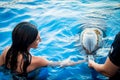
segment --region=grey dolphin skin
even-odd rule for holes
[[[80,39],[81,43],[81,44],[84,50],[85,50],[86,56],[86,61],[89,61],[90,59],[94,60],[95,57],[94,57],[96,53],[96,51],[100,48],[101,48],[102,45],[103,31],[98,28],[85,28],[81,33],[80,37],[81,41]]]
[[[89,55],[90,53],[91,55],[95,53],[95,51],[97,51],[101,46],[102,39],[103,37],[103,33],[100,29],[96,28],[88,28],[84,29],[81,33],[80,37],[81,41],[80,39],[81,43],[81,44],[87,55],[88,54]]]

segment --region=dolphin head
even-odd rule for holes
[[[96,28],[87,28],[82,31],[80,36],[81,40],[80,39],[81,43],[81,44],[83,48],[87,54],[93,54],[93,52],[97,50],[100,46],[102,40],[103,34],[103,33],[100,29]]]

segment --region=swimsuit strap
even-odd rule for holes
[[[18,73],[14,72],[16,73],[12,73],[13,80],[27,80],[27,75],[29,74],[25,73],[20,73],[22,74]]]
[[[21,73],[15,72],[11,72],[14,80],[27,80],[28,77],[28,73],[27,72]],[[29,59],[30,61],[31,64],[32,57],[31,54]]]

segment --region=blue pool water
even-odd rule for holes
[[[49,59],[49,60],[60,61],[68,59],[76,60],[80,60],[84,59],[86,54],[85,53],[81,46],[80,42],[80,38],[79,36],[83,28],[90,27],[97,27],[101,29],[105,32],[105,37],[102,39],[104,40],[103,47],[97,51],[96,58],[96,62],[100,63],[104,63],[105,60],[107,56],[111,44],[113,40],[115,35],[120,31],[120,0],[0,0],[0,54],[2,53],[3,49],[11,44],[11,33],[16,24],[23,21],[28,21],[36,25],[40,33],[40,34],[42,41],[37,49],[32,49],[31,51],[32,55],[39,56],[43,56]],[[108,78],[100,74],[94,70],[89,68],[87,62],[86,62],[70,67],[66,67],[62,68],[58,67],[47,67],[47,70],[45,70],[40,74],[39,72],[38,77],[43,75],[45,80],[107,80]],[[11,77],[4,73],[3,69],[1,67],[0,70],[0,80],[2,79],[4,80],[11,79],[9,78]]]

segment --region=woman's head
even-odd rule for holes
[[[22,55],[22,64],[18,67],[20,67],[22,73],[26,73],[27,71],[27,67],[30,65],[31,61],[31,55],[28,50],[28,49],[32,48],[36,48],[40,40],[40,36],[39,36],[37,28],[32,24],[28,22],[22,22],[17,25],[16,26],[13,31],[12,34],[12,44],[6,55],[5,66],[10,68],[13,72],[17,69],[18,65],[18,60],[19,54]]]
[[[32,24],[28,22],[22,22],[17,25],[16,26],[14,29],[12,33],[12,43],[13,41],[12,46],[13,47],[18,50],[21,51],[26,51],[30,45],[34,42],[39,35],[38,32],[37,28]]]

